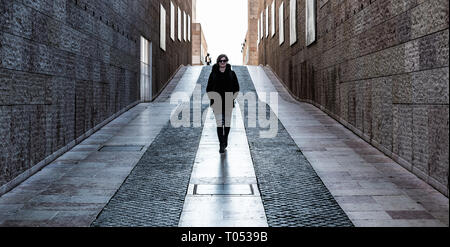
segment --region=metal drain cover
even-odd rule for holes
[[[141,145],[107,145],[109,146],[104,146],[99,149],[98,151],[101,152],[139,152],[145,147]]]
[[[247,185],[249,184],[243,185],[222,184],[220,185],[194,185],[194,195],[254,195],[254,193],[252,185]]]

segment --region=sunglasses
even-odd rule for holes
[[[225,63],[229,61],[227,60],[221,60],[218,62],[223,63]]]

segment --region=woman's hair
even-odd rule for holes
[[[222,54],[218,56],[217,60],[217,64],[219,64],[219,63],[222,58],[226,58],[226,60],[229,60],[227,56],[228,55]]]

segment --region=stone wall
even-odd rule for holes
[[[140,100],[139,82],[140,40],[141,35],[153,42],[153,92],[161,91],[169,78],[181,64],[191,64],[191,42],[171,41],[170,36],[170,2],[166,0],[155,1],[141,0],[39,0],[0,0],[0,186],[4,185],[43,161],[62,148],[74,143],[76,139],[117,113],[136,103]],[[160,12],[160,2],[167,11],[167,48],[165,52],[160,49]],[[191,0],[173,0],[174,4],[191,15]]]
[[[192,64],[195,65],[202,65],[206,64],[205,59],[208,53],[208,47],[203,31],[202,27],[200,23],[193,23],[192,34]]]
[[[341,122],[412,172],[448,196],[449,158],[449,6],[448,0],[348,0],[336,1],[324,0],[316,1],[316,12],[317,40],[312,45],[306,46],[305,35],[305,8],[306,0],[297,0],[297,42],[291,46],[289,40],[289,0],[276,0],[277,9],[284,2],[284,24],[285,42],[279,46],[278,10],[276,14],[276,35],[268,38],[264,37],[259,46],[259,63],[270,66],[285,85],[296,98],[314,104]],[[259,0],[259,13],[272,4],[272,0]]]
[[[259,0],[248,0],[248,29],[245,40],[243,50],[243,65],[258,65],[257,40],[257,25],[259,5]]]

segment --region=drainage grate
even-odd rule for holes
[[[222,184],[220,185],[194,185],[194,195],[254,195],[254,191],[252,185],[238,185]]]
[[[97,151],[102,152],[139,152],[145,147],[142,145],[116,145],[112,146],[104,146],[102,147]]]

